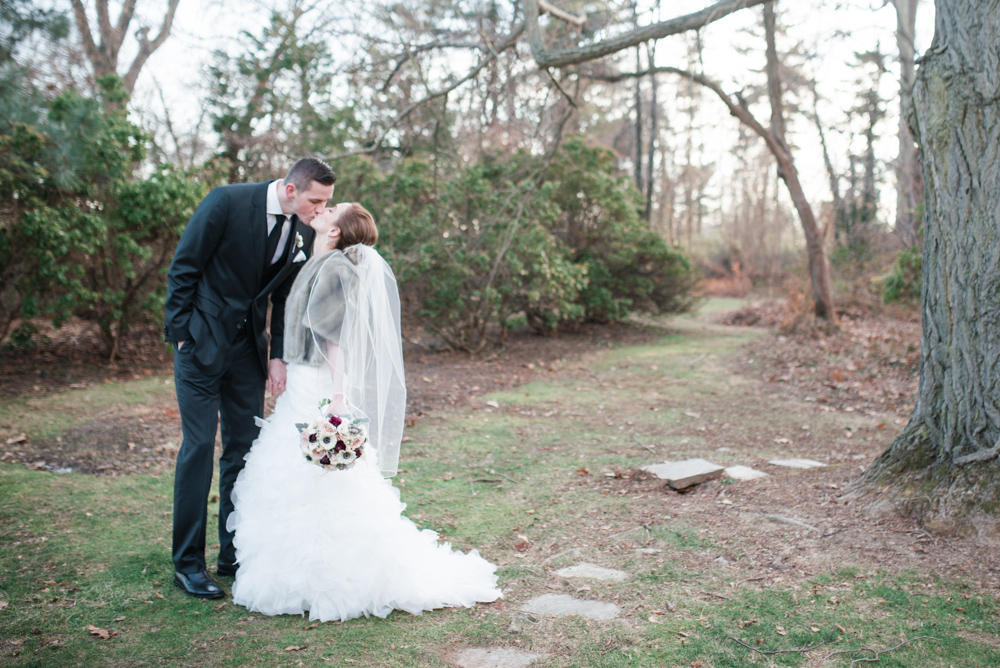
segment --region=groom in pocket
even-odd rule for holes
[[[265,382],[273,397],[285,390],[286,368],[282,358],[285,302],[294,279],[311,252],[315,233],[308,223],[323,211],[333,193],[336,176],[327,164],[315,158],[301,158],[292,167],[284,179],[269,182],[227,185],[212,190],[195,211],[180,239],[168,273],[168,290],[165,306],[165,341],[175,343],[174,370],[177,399],[182,421],[183,441],[177,458],[174,490],[173,539],[174,583],[190,595],[201,598],[220,598],[224,592],[207,574],[205,556],[208,497],[213,473],[215,437],[221,415],[222,450],[219,485],[219,553],[216,572],[221,575],[236,575],[234,535],[225,528],[232,508],[231,491],[259,429],[254,416],[263,416]],[[266,330],[268,299],[271,303],[270,342]]]

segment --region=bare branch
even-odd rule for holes
[[[123,6],[116,26],[114,30],[114,42],[113,49],[115,54],[117,54],[124,39],[127,32],[128,26],[133,17],[136,3],[136,0],[126,0]]]
[[[565,11],[553,5],[546,0],[538,0],[538,4],[540,9],[564,21],[580,26],[585,24],[587,19],[586,15],[575,15]]]
[[[448,86],[438,91],[429,94],[423,98],[412,103],[402,110],[392,122],[384,128],[371,145],[365,148],[333,156],[327,156],[326,159],[331,161],[353,156],[373,153],[378,150],[387,135],[416,109],[434,100],[447,95],[474,77],[486,66],[493,61],[502,53],[514,45],[520,38],[524,31],[525,27],[523,23],[513,29],[503,44],[492,50],[475,66],[464,76]]]
[[[142,29],[139,34],[140,49],[124,79],[126,91],[131,94],[140,71],[149,56],[164,43],[171,31],[172,23],[178,4],[180,0],[170,0],[159,34],[150,43],[148,39],[148,29]]]
[[[102,60],[101,53],[93,38],[86,12],[81,0],[72,0],[72,5],[78,30],[80,32],[85,51],[89,59],[96,69],[97,63]]]
[[[644,42],[700,28],[739,10],[762,4],[769,0],[721,0],[713,5],[697,12],[641,27],[609,39],[580,47],[552,50],[545,49],[538,25],[538,0],[525,0],[525,19],[527,26],[528,39],[536,64],[540,67],[564,67],[568,65],[594,60]]]

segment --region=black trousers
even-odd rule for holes
[[[183,441],[177,458],[174,489],[173,538],[172,554],[176,571],[187,574],[203,571],[206,566],[205,555],[208,499],[213,475],[215,439],[220,417],[223,451],[220,460],[219,552],[218,563],[231,566],[236,560],[232,534],[225,527],[233,506],[231,494],[236,479],[245,464],[244,458],[259,433],[254,417],[263,415],[265,378],[251,334],[243,329],[230,350],[221,371],[214,375],[207,375],[196,365],[192,353],[197,341],[188,341],[174,356],[175,387],[182,421]]]

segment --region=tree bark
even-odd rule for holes
[[[1000,207],[1000,74],[995,64],[1000,40],[1000,0],[937,0],[935,37],[918,70],[913,91],[913,129],[922,149],[925,210],[923,256],[921,373],[916,408],[907,427],[852,488],[855,495],[877,494],[880,501],[889,502],[936,532],[995,536],[1000,529],[1000,406]]]
[[[897,162],[895,166],[897,195],[896,222],[896,233],[903,245],[908,247],[916,243],[920,226],[917,206],[923,197],[923,181],[920,169],[919,156],[908,118],[911,109],[915,62],[914,37],[918,0],[893,0],[897,15],[897,27],[896,36],[900,69],[900,115],[898,131],[899,148]]]

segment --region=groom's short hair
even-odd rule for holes
[[[296,161],[288,172],[284,180],[286,184],[291,183],[300,191],[308,190],[312,182],[317,182],[323,185],[333,185],[336,180],[336,175],[328,164],[318,158],[306,157]]]

